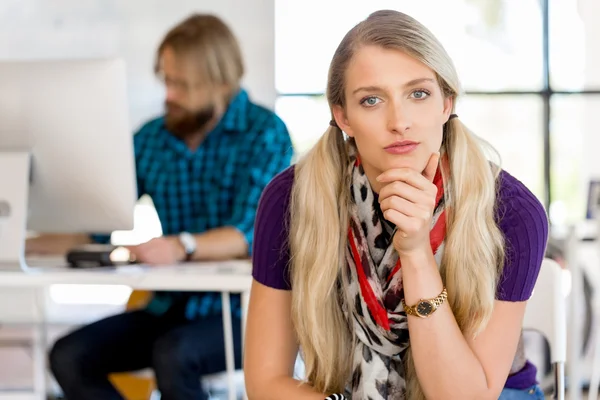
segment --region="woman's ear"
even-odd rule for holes
[[[336,123],[338,127],[350,137],[353,137],[353,133],[351,128],[349,124],[344,110],[342,106],[334,105],[332,109],[333,115]]]
[[[454,98],[450,96],[444,98],[444,108],[443,112],[445,117],[444,123],[448,121],[454,105]]]

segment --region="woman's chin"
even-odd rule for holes
[[[397,157],[399,158],[388,163],[386,163],[387,169],[404,169],[406,168],[416,170],[423,170],[423,163],[418,160],[413,159],[409,158],[403,158]]]

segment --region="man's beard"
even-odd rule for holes
[[[206,133],[204,131],[207,126],[213,119],[215,112],[215,106],[211,104],[200,110],[194,112],[186,109],[172,102],[165,103],[166,109],[165,125],[167,130],[175,136],[183,140],[191,136],[201,133]]]

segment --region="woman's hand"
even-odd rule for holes
[[[430,249],[430,240],[429,236],[437,192],[437,188],[433,181],[439,163],[439,153],[433,153],[423,173],[407,168],[390,169],[377,177],[377,181],[385,184],[379,194],[379,201],[385,219],[396,225],[397,231],[393,238],[393,245],[400,255],[406,255],[416,250]]]

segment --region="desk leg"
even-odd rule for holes
[[[236,391],[234,379],[235,366],[233,337],[232,328],[231,306],[230,301],[230,294],[227,292],[222,292],[222,310],[225,346],[226,364],[227,371],[229,400],[236,400]]]
[[[38,312],[37,312],[39,320],[36,325],[33,353],[34,383],[34,391],[39,399],[46,399],[47,394],[46,385],[47,381],[46,366],[47,341],[46,312],[46,290],[44,286],[36,289],[35,293]]]
[[[242,361],[243,359],[244,349],[247,318],[248,309],[249,305],[249,300],[250,292],[246,291],[241,293],[241,304],[242,310],[241,308],[242,316],[241,314],[242,332],[241,344],[242,350]],[[243,399],[247,400],[247,396],[245,393]]]

